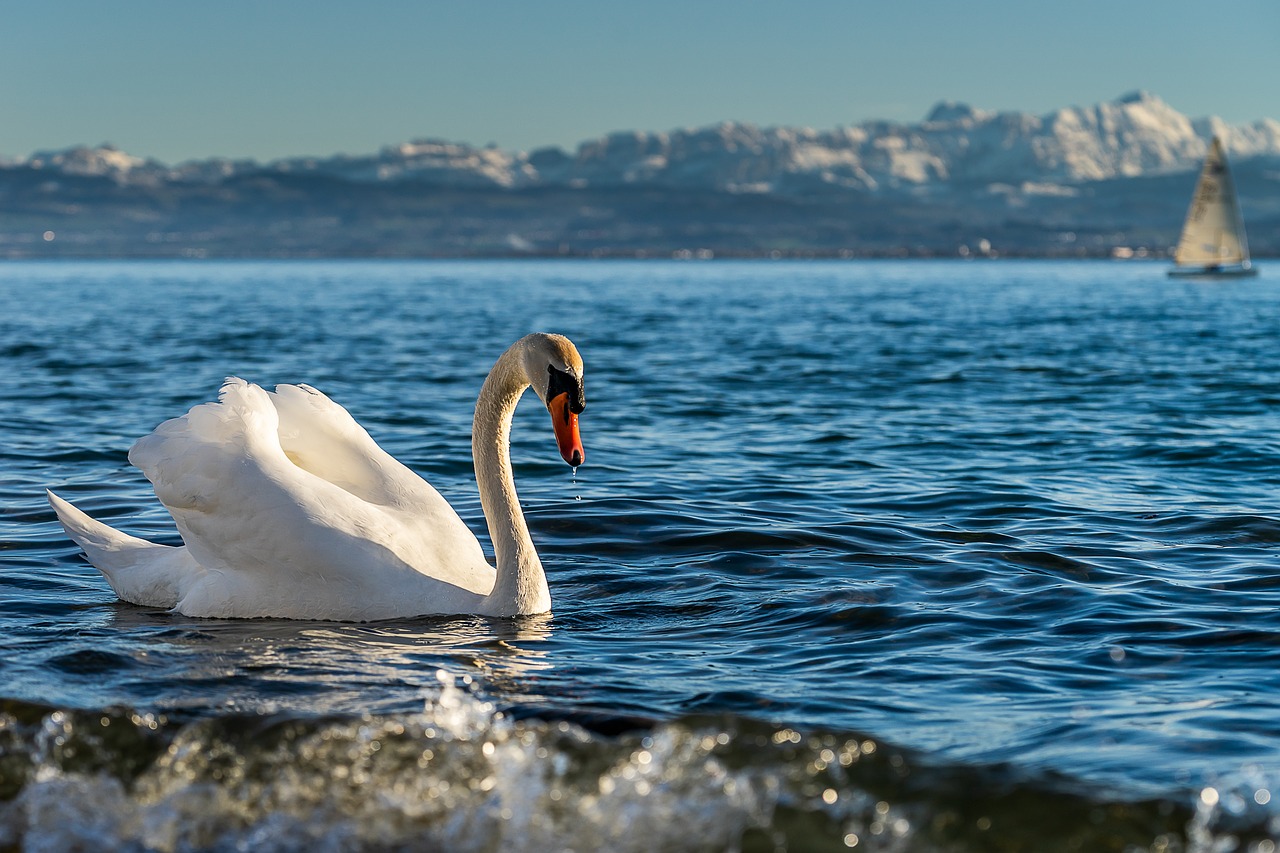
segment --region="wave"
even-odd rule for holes
[[[435,849],[459,851],[632,850],[755,850],[1071,851],[1273,849],[1275,828],[1234,794],[1208,789],[1177,799],[1125,800],[1056,777],[1030,778],[1006,766],[944,765],[863,735],[777,726],[736,715],[689,716],[663,721],[586,714],[566,716],[534,707],[501,708],[479,695],[469,680],[439,673],[440,688],[419,713],[377,716],[223,715],[193,719],[124,709],[69,709],[0,699],[0,849],[290,850],[364,850]]]

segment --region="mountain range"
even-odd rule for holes
[[[0,256],[295,256],[678,255],[837,254],[847,256],[993,254],[1046,256],[1163,255],[1174,242],[1209,138],[1220,136],[1232,162],[1255,254],[1280,254],[1280,122],[1270,119],[1233,127],[1216,118],[1189,119],[1154,95],[1138,91],[1102,105],[1063,108],[1046,115],[983,111],[961,103],[939,102],[920,123],[870,122],[829,130],[729,123],[667,132],[619,132],[581,143],[573,152],[551,147],[524,153],[427,139],[387,147],[376,153],[256,161],[213,159],[167,165],[104,145],[43,152],[0,165]]]

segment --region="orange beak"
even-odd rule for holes
[[[553,426],[560,454],[566,463],[575,467],[582,464],[585,458],[585,453],[580,438],[577,415],[570,410],[570,395],[566,392],[558,395],[549,402],[548,407],[552,417]]]

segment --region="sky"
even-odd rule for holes
[[[0,158],[23,158],[36,151],[105,143],[168,163],[217,156],[265,161],[290,156],[373,153],[384,146],[426,137],[524,151],[555,145],[571,150],[580,142],[620,130],[662,131],[731,121],[828,129],[875,119],[918,122],[938,100],[962,101],[983,109],[1044,114],[1065,106],[1090,106],[1144,88],[1191,118],[1216,114],[1234,125],[1280,116],[1280,0],[1076,0],[1048,3],[1019,0],[780,0],[588,0],[306,0],[177,0],[18,0],[0,4]]]

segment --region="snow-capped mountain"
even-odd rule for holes
[[[1216,118],[1190,119],[1151,94],[1135,93],[1102,105],[1066,108],[1043,115],[987,111],[951,101],[938,104],[918,124],[878,121],[826,130],[731,123],[665,132],[628,131],[584,141],[573,152],[555,148],[521,152],[428,139],[393,145],[371,154],[289,158],[268,163],[212,158],[170,166],[104,146],[37,153],[22,161],[0,162],[0,257],[441,257],[506,255],[673,256],[744,255],[924,256],[1155,257],[1167,255],[1177,236],[1208,139],[1220,135],[1230,155],[1254,257],[1280,254],[1280,122],[1268,119],[1233,127]]]
[[[13,166],[21,166],[69,175],[110,177],[120,183],[137,182],[151,183],[169,179],[173,176],[171,170],[158,161],[144,159],[130,155],[110,145],[101,145],[95,148],[79,146],[57,151],[44,151],[35,153],[25,160],[16,161]]]
[[[124,184],[174,181],[211,183],[252,172],[325,175],[357,182],[413,181],[452,187],[521,188],[535,186],[593,187],[648,186],[754,193],[796,194],[825,189],[878,193],[993,184],[1060,192],[1080,183],[1178,172],[1196,168],[1212,135],[1219,134],[1233,160],[1280,154],[1280,122],[1266,118],[1246,126],[1230,126],[1214,117],[1191,120],[1152,94],[1136,92],[1102,105],[1064,108],[1046,115],[987,111],[952,102],[939,103],[921,123],[905,124],[877,121],[828,130],[729,123],[667,132],[619,132],[581,143],[573,154],[554,147],[526,153],[427,139],[388,147],[375,154],[285,159],[263,165],[249,161],[207,160],[172,167],[131,156],[108,146],[39,153],[12,165],[77,175],[102,175]]]
[[[1068,184],[1196,169],[1211,136],[1218,132],[1232,158],[1280,154],[1280,122],[1267,119],[1245,127],[1232,127],[1215,118],[1192,121],[1153,95],[1139,92],[1092,108],[1065,108],[1045,116],[980,111],[963,104],[941,103],[919,124],[873,122],[827,131],[732,124],[666,133],[621,133],[581,144],[574,158],[544,178],[587,182],[691,184],[728,190],[769,192],[819,184],[868,190],[917,187],[936,183],[969,184],[1043,182]]]
[[[493,148],[480,148],[437,140],[420,140],[384,148],[377,155],[367,156],[340,155],[328,158],[292,158],[272,163],[268,168],[287,173],[320,173],[360,182],[383,182],[409,180],[453,186],[484,186],[517,187],[539,182],[537,172],[529,165],[527,157]]]

